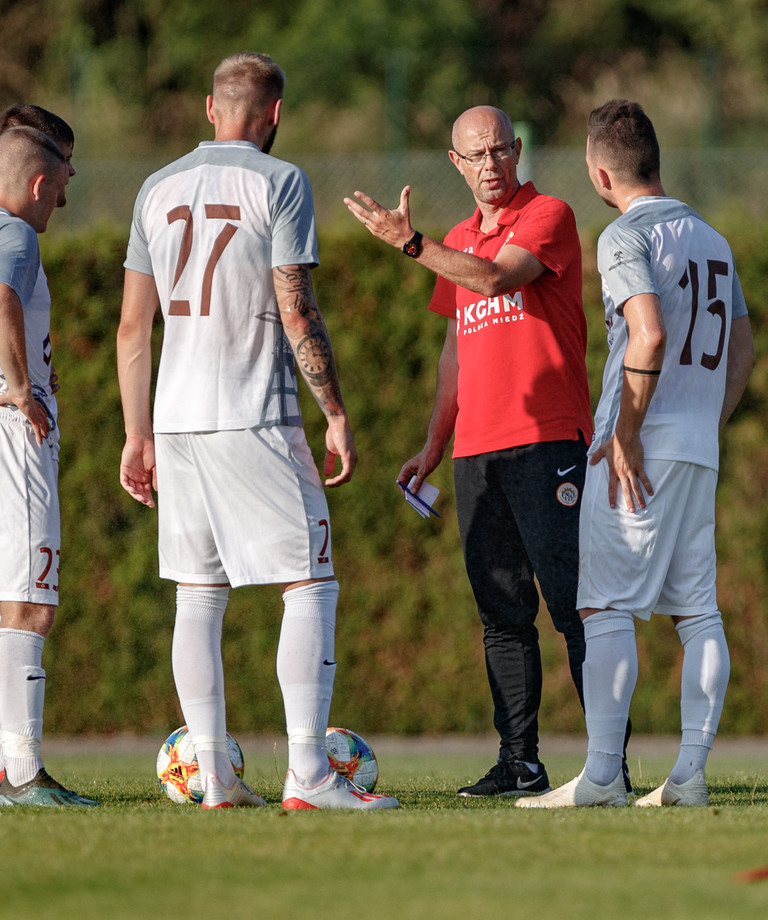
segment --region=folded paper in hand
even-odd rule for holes
[[[410,490],[416,478],[415,475],[409,483],[408,487],[403,486],[399,481],[397,484],[403,492],[406,500],[423,518],[427,518],[431,514],[437,517],[441,517],[432,506],[439,494],[439,489],[425,481],[422,484],[417,494]]]

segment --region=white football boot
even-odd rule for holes
[[[703,769],[698,769],[690,779],[680,784],[673,783],[669,778],[660,786],[648,794],[636,800],[634,805],[641,807],[680,806],[707,806],[709,802],[707,786]]]
[[[348,779],[333,771],[322,781],[313,787],[307,788],[299,783],[293,771],[288,769],[282,800],[282,809],[293,810],[315,810],[348,809],[368,810],[400,807],[395,797],[367,792],[364,788],[356,785]]]
[[[597,785],[588,779],[585,771],[568,783],[542,795],[520,798],[515,801],[515,807],[528,808],[557,808],[595,806],[628,806],[628,799],[623,774],[620,770],[615,780],[607,786]]]
[[[226,787],[214,772],[206,776],[204,796],[202,804],[202,809],[213,809],[239,807],[250,807],[267,806],[266,801],[258,795],[240,778],[236,777],[232,787]]]

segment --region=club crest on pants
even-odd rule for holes
[[[572,507],[578,502],[579,496],[579,490],[573,483],[567,482],[559,485],[556,492],[556,497],[559,503],[567,507]]]

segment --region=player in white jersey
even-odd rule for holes
[[[96,805],[61,786],[46,773],[40,753],[46,675],[41,665],[44,642],[53,622],[58,596],[60,528],[57,488],[58,462],[58,436],[50,351],[50,300],[40,265],[37,234],[44,232],[53,209],[66,201],[65,189],[70,173],[65,152],[49,136],[22,121],[10,126],[4,121],[0,141],[0,494],[3,498],[0,519],[0,738],[5,767],[0,786],[0,805]]]
[[[620,770],[624,729],[637,676],[635,618],[648,620],[652,613],[671,615],[683,647],[681,690],[682,737],[678,758],[666,782],[634,803],[640,806],[708,804],[705,765],[718,727],[731,665],[715,588],[716,565],[714,535],[719,432],[740,399],[755,360],[748,315],[730,248],[724,238],[686,205],[666,196],[660,180],[659,150],[653,126],[638,104],[616,99],[590,113],[586,165],[600,198],[622,213],[601,235],[598,251],[610,351],[605,370],[581,511],[579,604],[587,643],[584,678],[588,749],[585,768],[577,778],[545,795],[519,802],[517,806],[545,808],[628,804]]]
[[[320,478],[305,439],[298,402],[295,360],[327,419],[325,485],[333,488],[350,480],[357,458],[327,332],[314,297],[310,273],[318,258],[312,192],[301,169],[268,156],[282,110],[283,72],[268,56],[246,52],[226,58],[217,69],[206,109],[216,137],[147,179],[137,198],[127,256],[124,297],[118,337],[118,367],[126,429],[120,482],[135,499],[153,507],[153,485],[158,493],[160,575],[178,582],[173,658],[175,684],[204,779],[203,808],[262,805],[266,803],[235,775],[226,752],[226,720],[220,636],[230,587],[273,582],[283,586],[284,613],[277,658],[278,677],[284,698],[290,766],[283,794],[283,808],[384,808],[398,805],[393,797],[370,795],[330,771],[325,740],[335,670],[334,631],[338,588],[333,569],[329,515]],[[152,320],[159,303],[165,324],[152,423],[150,405]],[[342,467],[334,476],[335,457]]]

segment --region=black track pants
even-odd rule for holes
[[[582,672],[585,650],[583,627],[575,606],[578,577],[578,517],[586,463],[586,444],[581,440],[546,442],[454,460],[454,471],[458,520],[467,571],[483,625],[487,671],[494,705],[494,724],[500,736],[502,750],[527,761],[538,760],[538,713],[542,689],[542,670],[536,619],[540,601],[534,580],[535,574],[555,627],[565,638],[572,677],[583,706]]]

